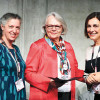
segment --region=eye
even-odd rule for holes
[[[15,28],[20,29],[19,25],[18,27]]]
[[[51,25],[47,25],[48,28],[54,27]]]
[[[87,25],[87,28],[91,27],[91,25]]]
[[[56,28],[60,28],[60,26],[56,25],[55,26]]]
[[[9,28],[13,28],[12,24],[10,27],[9,25]]]
[[[95,24],[94,23],[93,27],[99,27],[99,25]]]

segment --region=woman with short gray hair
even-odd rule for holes
[[[13,43],[19,35],[20,31],[21,23],[21,17],[17,14],[11,13],[7,13],[3,15],[0,19],[0,100],[26,100],[25,85],[24,75],[24,71],[26,66],[24,60],[23,60],[21,55],[20,52],[19,48],[15,45]]]
[[[56,12],[52,12],[47,15],[42,27],[42,33],[46,34],[45,28],[44,27],[46,24],[48,17],[53,15],[53,17],[54,15],[56,19],[61,23],[63,27],[63,31],[62,31],[61,35],[65,35],[67,32],[67,25],[63,18],[57,13]]]

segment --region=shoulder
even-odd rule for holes
[[[93,47],[89,46],[86,51],[87,52],[92,52]]]
[[[92,48],[91,46],[86,49],[86,54],[89,55],[87,54],[92,54],[93,46]]]
[[[45,43],[46,42],[44,38],[42,38],[34,42],[35,44],[40,45]]]
[[[5,49],[5,46],[0,43],[0,51]]]
[[[20,51],[18,46],[14,44],[13,43],[13,47],[18,51]]]
[[[92,48],[94,48],[90,46],[90,48],[89,46],[86,50],[86,58],[84,59],[89,60],[91,59],[92,52]]]
[[[19,49],[17,45],[13,44],[13,47]]]
[[[31,48],[32,47],[42,48],[46,43],[45,39],[43,38],[40,39],[31,44]]]
[[[70,45],[72,44],[66,41],[64,41],[65,43],[66,49],[73,49],[72,45]]]
[[[45,43],[45,39],[43,38],[41,39],[40,39],[32,43],[29,49],[28,55],[28,59],[30,59],[30,57],[36,56],[40,56],[42,52],[43,51],[45,46],[43,46]]]
[[[0,43],[0,59],[1,61],[2,57],[4,57],[7,52],[7,50],[5,46]]]
[[[66,45],[71,45],[69,42],[65,41],[64,41]]]
[[[2,40],[0,38],[0,43],[2,43]]]
[[[2,44],[3,41],[0,39],[0,50],[3,49],[4,46]]]

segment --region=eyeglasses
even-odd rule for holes
[[[53,29],[54,26],[56,30],[57,28],[57,30],[61,28],[63,26],[61,25],[45,25],[45,29],[46,28],[50,30]]]

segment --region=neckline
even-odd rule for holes
[[[100,46],[99,45],[97,46],[91,46],[91,48],[99,48]]]
[[[14,51],[14,49],[9,49],[10,51]]]

